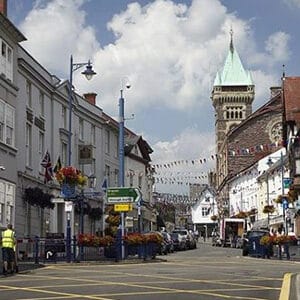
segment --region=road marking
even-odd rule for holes
[[[5,286],[1,285],[0,287],[2,287],[6,288],[10,290],[17,291],[22,291],[37,292],[49,294],[64,296],[66,296],[70,298],[84,298],[89,299],[108,300],[112,300],[112,299],[100,297],[101,298],[94,296],[90,295],[86,295],[70,293],[57,292],[53,291],[44,290],[40,288],[39,289],[35,288],[17,287],[9,286]],[[29,298],[32,299],[36,299],[34,298]],[[28,299],[27,297],[26,299]]]
[[[290,290],[290,286],[292,273],[286,273],[284,276],[282,285],[280,295],[279,300],[288,300],[289,298]]]

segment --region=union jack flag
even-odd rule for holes
[[[49,150],[47,150],[44,156],[44,157],[41,162],[41,166],[45,168],[44,181],[44,183],[48,183],[47,182],[52,180],[53,174],[52,164],[50,155],[48,151]]]

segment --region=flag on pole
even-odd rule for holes
[[[51,158],[49,153],[48,150],[47,150],[44,156],[44,157],[41,162],[41,167],[42,165],[45,169],[44,179],[44,183],[48,183],[47,182],[52,180],[53,174]]]
[[[57,173],[62,167],[60,156],[59,155],[55,166],[53,170],[54,173]]]

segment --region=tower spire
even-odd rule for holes
[[[230,50],[232,54],[234,52],[233,39],[233,30],[231,26],[230,33]]]

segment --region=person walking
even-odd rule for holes
[[[16,244],[15,233],[12,229],[12,225],[8,224],[6,230],[2,232],[2,245],[3,265],[3,274],[7,276],[8,272],[13,273],[15,268],[14,266],[15,262],[15,255],[14,248]],[[8,269],[9,267],[10,265],[10,269]]]

